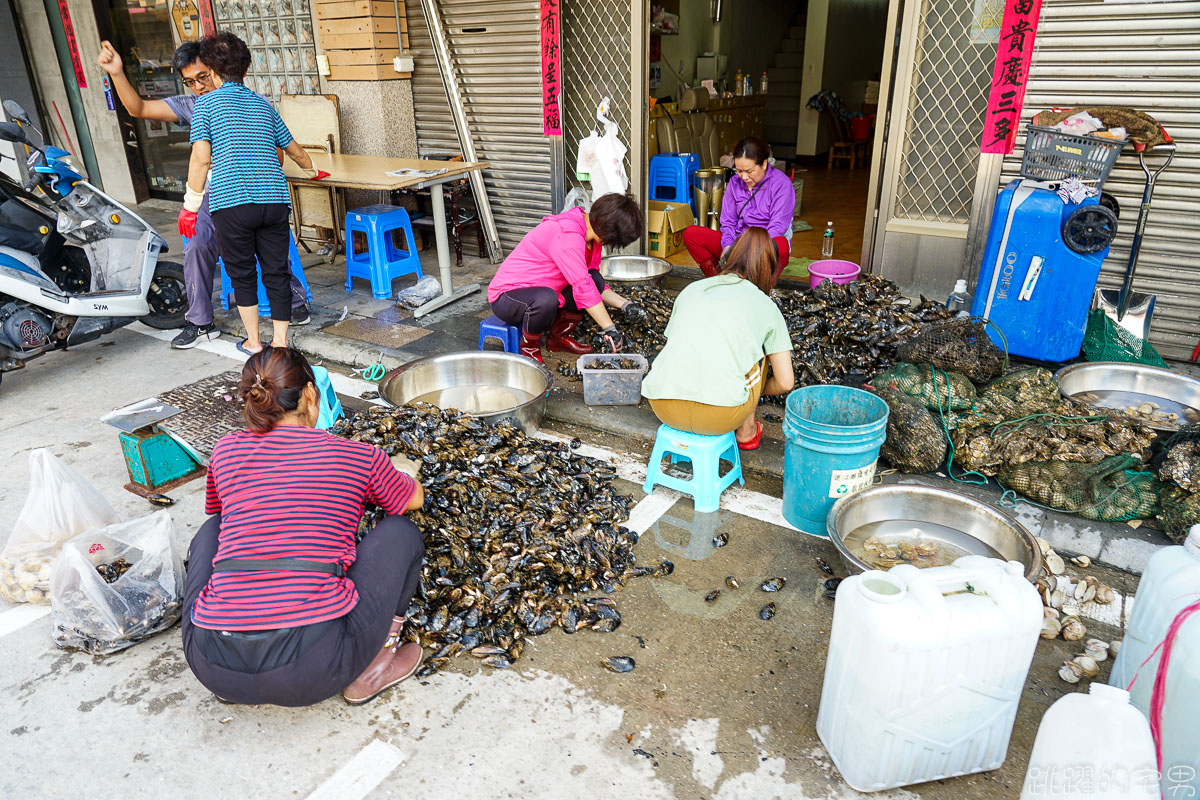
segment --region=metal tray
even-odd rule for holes
[[[1172,370],[1120,362],[1092,362],[1072,365],[1062,368],[1055,374],[1061,393],[1066,397],[1094,406],[1121,412],[1146,402],[1156,404],[1158,412],[1177,414],[1177,421],[1151,420],[1136,417],[1156,430],[1173,431],[1184,425],[1200,421],[1200,381]]]
[[[642,283],[657,285],[672,271],[672,265],[663,259],[645,256],[619,255],[602,258],[600,265],[600,272],[606,281],[622,283]]]

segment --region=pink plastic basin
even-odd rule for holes
[[[855,280],[860,274],[860,266],[852,262],[841,260],[831,259],[814,261],[809,264],[808,269],[810,277],[810,286],[815,289],[822,280],[830,280],[838,284],[846,284]]]

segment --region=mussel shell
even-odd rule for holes
[[[616,673],[626,673],[633,670],[636,666],[636,662],[633,658],[626,656],[614,656],[603,659],[601,664],[604,668]]]
[[[787,580],[783,577],[776,577],[763,582],[760,587],[763,592],[776,592],[781,591]]]
[[[718,589],[714,589],[707,594],[704,598],[705,603],[712,603],[716,601],[719,597],[722,592]]]
[[[733,576],[727,576],[725,579],[725,584],[728,588],[736,590],[736,589],[740,588],[740,584],[737,579]]]
[[[776,611],[776,604],[772,602],[764,606],[759,613],[759,618],[765,621],[774,618]]]
[[[712,538],[712,546],[715,548],[719,548],[725,546],[729,540],[729,534],[723,532]]]

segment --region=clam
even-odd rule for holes
[[[1059,610],[1054,608],[1044,606],[1043,609],[1044,618],[1057,620],[1060,616]]]
[[[1045,606],[1055,609],[1061,608],[1065,599],[1064,593],[1060,590],[1048,591],[1043,594],[1043,598]]]
[[[1090,678],[1096,677],[1100,671],[1099,663],[1096,659],[1089,655],[1084,654],[1077,656],[1073,659],[1073,663],[1077,664],[1081,669],[1083,676]]]
[[[1040,634],[1041,638],[1051,640],[1057,638],[1061,631],[1062,627],[1058,620],[1054,618],[1048,617],[1043,620]]]
[[[1096,586],[1098,584],[1086,581],[1081,581],[1075,585],[1073,593],[1074,598],[1082,603],[1086,603],[1090,601],[1095,597],[1097,591]]]
[[[1110,655],[1115,659],[1117,656],[1122,646],[1123,640],[1115,640],[1109,644],[1108,650]]]
[[[1086,634],[1086,628],[1078,618],[1072,616],[1063,620],[1062,627],[1062,632],[1063,638],[1069,641],[1077,641],[1082,639]]]
[[[1036,537],[1035,540],[1043,556],[1049,555],[1051,551],[1048,541],[1042,537]]]
[[[1054,575],[1062,575],[1065,571],[1065,563],[1061,556],[1051,550],[1050,552],[1046,554],[1045,561],[1047,569]]]
[[[1091,559],[1085,555],[1081,555],[1073,558],[1071,560],[1074,565],[1081,568],[1088,568],[1091,564]]]
[[[1103,640],[1095,639],[1089,639],[1085,644],[1085,654],[1091,657],[1097,662],[1102,662],[1107,659],[1109,650],[1109,644]]]
[[[1067,683],[1078,683],[1083,673],[1082,667],[1073,661],[1064,661],[1058,672],[1059,677]]]
[[[1094,600],[1097,604],[1106,605],[1112,604],[1115,599],[1115,592],[1111,587],[1104,585],[1100,585],[1096,588]]]

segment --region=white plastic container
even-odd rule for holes
[[[1129,692],[1099,683],[1091,683],[1088,694],[1072,693],[1060,698],[1044,714],[1035,739],[1020,800],[1153,800],[1159,796],[1154,745],[1147,718],[1129,703]]]
[[[845,579],[838,588],[816,731],[848,784],[859,791],[874,791],[999,768],[1004,762],[1018,704],[1039,636],[1043,612],[1038,592],[1023,576],[1022,564],[966,555],[950,566],[921,569],[900,564],[887,572],[871,571]]]
[[[1108,684],[1123,689],[1131,686],[1131,703],[1147,717],[1161,651],[1151,654],[1165,638],[1168,629],[1179,612],[1200,600],[1200,524],[1192,528],[1184,545],[1162,548],[1150,558],[1141,579],[1122,646],[1114,663]],[[1166,681],[1162,719],[1163,776],[1161,786],[1165,797],[1200,797],[1200,611],[1183,623],[1175,639]]]

